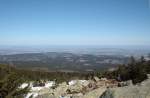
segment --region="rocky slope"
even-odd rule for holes
[[[101,96],[100,98],[150,98],[150,78],[146,80],[139,84],[135,85],[122,87],[114,88],[107,89]]]
[[[131,82],[132,81],[122,82],[128,85],[121,87],[117,87],[117,83],[119,82],[112,80],[108,80],[104,78],[102,79],[98,79],[96,76],[95,80],[73,80],[67,83],[68,82],[64,82],[53,87],[52,84],[56,84],[52,82],[48,82],[47,85],[46,83],[47,87],[41,87],[40,89],[36,89],[40,87],[33,87],[31,93],[26,97],[24,98],[29,98],[29,95],[30,97],[32,93],[33,95],[33,97],[36,98],[150,98],[150,77],[146,80],[141,83],[136,85],[132,85]]]

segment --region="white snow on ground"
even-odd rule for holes
[[[46,88],[49,88],[55,85],[55,82],[53,81],[48,81],[45,85]]]
[[[28,93],[25,98],[30,98],[32,95],[32,98],[36,98],[38,95],[38,93]]]
[[[70,80],[68,84],[71,86],[72,85],[74,85],[78,82],[75,80],[71,80],[71,82]]]
[[[22,89],[28,86],[28,84],[27,83],[23,83],[19,88],[23,88]]]
[[[45,87],[31,87],[31,91],[38,91],[44,88]]]
[[[87,82],[87,80],[72,80],[67,83],[71,86],[76,84],[77,83],[84,84],[82,83]]]
[[[29,84],[31,85],[28,87],[32,88],[30,90],[31,93],[28,93],[25,97],[25,98],[29,98],[29,97],[33,96],[33,98],[37,97],[38,96],[38,92],[43,89],[48,88],[49,88],[55,85],[55,82],[53,81],[47,81],[45,84],[45,86],[40,86],[42,87],[38,86],[40,87],[33,87],[33,82],[30,82]],[[28,86],[28,83],[27,83],[23,83],[19,88],[24,88]]]
[[[49,81],[45,83],[45,86],[37,87],[35,87],[31,86],[31,91],[39,91],[45,88],[49,88],[53,86],[54,84],[55,86],[55,82],[53,81]]]

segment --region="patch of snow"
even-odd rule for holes
[[[71,86],[76,84],[77,82],[77,80],[71,80],[71,82],[70,80],[68,84]]]
[[[55,85],[55,82],[53,81],[47,81],[49,82],[45,83],[45,87],[48,88],[49,88]]]
[[[36,98],[38,95],[38,93],[28,93],[25,98],[30,98],[32,95],[32,98]]]
[[[19,88],[23,89],[28,86],[28,83],[23,83]]]
[[[45,87],[31,87],[31,91],[38,91],[44,88]]]
[[[87,82],[87,80],[72,80],[67,83],[71,86],[77,84],[75,83],[85,84],[83,83]]]

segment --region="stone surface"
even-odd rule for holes
[[[102,95],[100,98],[150,98],[150,79],[144,81],[139,85],[133,85],[122,87],[113,88],[107,89],[108,90],[104,93]]]

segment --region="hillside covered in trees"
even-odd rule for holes
[[[21,98],[25,95],[23,94],[27,94],[29,92],[29,88],[28,86],[23,89],[19,88],[22,83],[24,83],[25,79],[21,76],[23,75],[18,74],[16,69],[13,68],[9,66],[5,65],[0,65],[0,98]]]
[[[0,97],[3,98],[24,98],[22,97],[30,91],[30,89],[31,88],[27,87],[23,89],[19,88],[20,87],[22,83],[26,82],[27,83],[31,81],[36,82],[40,82],[42,80],[46,81],[48,80],[52,80],[57,82],[58,83],[65,81],[70,80],[73,78],[79,78],[79,79],[87,77],[89,75],[86,73],[75,73],[59,72],[49,72],[39,71],[35,71],[19,69],[6,65],[4,65],[0,64]]]
[[[20,96],[22,96],[28,92],[30,88],[26,87],[27,88],[21,89],[19,88],[22,83],[32,81],[36,81],[45,80],[43,81],[51,80],[55,81],[58,83],[65,81],[68,81],[74,79],[91,79],[95,76],[97,76],[100,78],[105,77],[109,79],[115,79],[119,81],[124,81],[131,80],[134,82],[132,83],[137,83],[141,82],[146,79],[147,79],[147,74],[150,74],[150,61],[146,61],[143,56],[141,59],[137,61],[133,58],[135,57],[131,57],[131,60],[129,64],[125,65],[119,65],[117,69],[113,71],[107,71],[85,72],[55,72],[37,71],[33,71],[25,69],[18,69],[11,66],[0,64],[0,96],[3,98],[23,98]]]
[[[146,79],[147,79],[147,74],[150,74],[150,61],[148,60],[146,61],[143,56],[142,56],[140,60],[135,60],[135,58],[133,57],[130,58],[130,63],[126,65],[119,65],[117,69],[111,72],[107,71],[103,74],[105,77],[110,78],[114,78],[118,80],[119,81],[124,81],[131,80],[134,82],[132,83],[137,83],[141,82]]]

